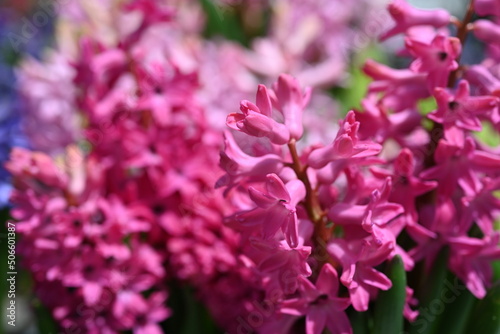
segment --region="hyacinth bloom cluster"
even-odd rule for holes
[[[252,90],[264,73],[253,67],[250,59],[254,52],[234,43],[201,40],[202,17],[198,1],[72,1],[53,8],[59,12],[57,48],[48,52],[42,61],[31,58],[25,60],[17,72],[20,90],[28,110],[23,116],[22,125],[33,150],[14,149],[6,166],[13,178],[15,190],[11,198],[19,236],[18,253],[33,277],[36,294],[63,331],[80,331],[88,333],[113,333],[132,330],[137,333],[157,333],[162,331],[161,323],[170,316],[168,282],[179,282],[194,286],[198,298],[205,303],[218,325],[232,333],[238,330],[239,320],[254,310],[264,291],[242,251],[239,234],[223,224],[223,217],[235,210],[213,186],[222,173],[218,166],[218,153],[222,145],[220,109],[225,114],[233,109],[233,103]],[[272,111],[270,96],[265,96],[255,105],[248,101],[240,106],[245,117],[235,116],[234,125],[248,132],[271,138],[281,144],[303,135],[302,120],[296,117],[296,93],[285,104],[291,83],[285,80],[277,88],[288,116],[286,127],[262,117]],[[309,4],[307,9],[313,19],[301,25],[306,32],[312,23],[314,35],[303,35],[302,48],[282,70],[303,71],[315,56],[305,51],[318,46],[325,47],[318,59],[325,64],[334,52],[337,64],[344,64],[347,58],[339,59],[349,47],[337,48],[337,38],[322,41],[319,26],[333,26],[347,30],[355,12],[351,8],[340,18],[323,16],[321,6]],[[289,232],[291,245],[299,243],[294,212],[305,191],[298,180],[289,185],[290,196],[283,193],[279,179],[269,177],[269,195],[256,188],[253,195],[261,200],[260,218],[270,210],[279,218],[290,212],[285,224],[273,225],[267,233],[271,236],[279,229]],[[274,29],[280,29],[281,21],[300,22],[301,3],[293,3],[293,15],[282,9],[283,3],[276,5]],[[341,81],[344,72],[337,67],[320,83]],[[304,96],[300,103],[305,107],[310,96]],[[330,127],[318,121],[313,126]],[[283,41],[284,36],[269,38]],[[287,45],[281,52],[289,53]]]
[[[29,109],[22,121],[33,150],[15,148],[5,167],[11,173],[15,189],[11,198],[19,236],[17,247],[23,266],[31,272],[37,297],[47,307],[63,332],[108,333],[162,333],[168,317],[185,317],[171,309],[175,286],[190,285],[220,327],[230,333],[353,333],[352,314],[370,314],[393,288],[403,292],[403,301],[396,317],[417,320],[418,288],[390,273],[396,262],[405,276],[422,267],[427,275],[445,253],[447,266],[477,298],[483,298],[492,284],[491,262],[500,259],[500,235],[497,227],[500,152],[482,142],[477,133],[488,127],[499,131],[500,72],[499,57],[500,6],[496,0],[476,0],[462,21],[443,10],[420,10],[401,0],[395,0],[387,7],[394,24],[382,32],[380,22],[367,20],[371,2],[277,0],[268,5],[263,1],[216,1],[220,12],[265,7],[272,13],[269,34],[253,39],[250,50],[230,41],[201,39],[204,18],[198,1],[156,0],[74,1],[60,7],[58,47],[41,61],[27,59],[18,71],[20,89]],[[322,89],[343,81],[349,53],[363,46],[357,42],[379,32],[381,40],[403,35],[405,44],[399,54],[410,59],[408,68],[398,70],[369,59],[362,68],[372,80],[358,110],[350,110],[336,125],[329,122],[336,107]],[[479,64],[465,66],[459,61],[467,34],[472,34],[487,45],[487,57]],[[421,101],[434,103],[432,110],[421,111]],[[245,23],[248,28],[256,12],[248,11]],[[248,96],[257,88],[255,100]]]
[[[321,334],[325,328],[332,333],[353,333],[344,310],[351,306],[356,312],[366,311],[382,291],[391,289],[394,282],[380,270],[382,263],[401,257],[405,271],[411,271],[422,260],[428,272],[438,255],[448,249],[447,265],[475,297],[483,298],[492,283],[492,262],[500,259],[500,232],[493,227],[500,208],[498,173],[500,162],[498,151],[481,142],[476,135],[486,124],[499,131],[499,81],[497,23],[500,19],[497,1],[478,1],[470,7],[462,22],[443,10],[422,10],[414,8],[402,0],[396,0],[387,6],[395,24],[380,39],[403,34],[405,39],[403,54],[412,59],[408,69],[394,69],[371,60],[367,61],[362,70],[373,80],[359,110],[351,110],[339,123],[339,130],[329,143],[310,145],[299,151],[297,145],[303,135],[302,116],[306,113],[310,90],[302,88],[299,81],[284,73],[272,87],[258,86],[255,103],[242,100],[239,112],[229,114],[226,123],[234,132],[226,132],[225,148],[221,155],[221,166],[226,172],[217,185],[226,187],[225,196],[240,209],[226,218],[226,223],[240,233],[247,265],[256,272],[266,293],[264,301],[273,305],[275,313],[251,328],[260,333],[289,333],[304,317],[306,334]],[[468,32],[488,44],[490,53],[482,63],[467,67],[460,64],[460,56]],[[413,309],[413,289],[408,285],[406,303],[402,313],[410,321],[414,321],[419,313]],[[425,99],[434,100],[436,108],[423,116],[418,103]],[[398,241],[404,233],[414,241],[409,245],[400,245]],[[490,18],[470,22],[474,12]],[[456,37],[452,33],[451,25],[455,25]],[[244,139],[234,131],[248,135]]]
[[[23,69],[21,78],[33,115],[25,119],[28,130],[37,123],[40,127],[60,124],[61,128],[39,135],[31,130],[35,151],[15,147],[5,168],[13,175],[12,216],[18,221],[16,230],[20,236],[17,248],[25,266],[32,274],[37,295],[51,313],[62,330],[90,333],[115,333],[131,330],[136,333],[162,333],[160,324],[172,314],[167,304],[169,294],[167,282],[177,281],[195,286],[198,297],[206,303],[218,324],[230,330],[238,315],[245,314],[252,305],[244,301],[260,291],[253,284],[251,273],[238,259],[239,235],[221,224],[230,207],[212,188],[221,173],[217,164],[221,134],[207,125],[206,111],[197,98],[199,87],[197,72],[184,70],[178,60],[167,55],[169,39],[159,42],[152,37],[162,31],[167,32],[175,25],[174,8],[153,1],[137,0],[118,7],[117,17],[132,15],[139,17],[134,28],[119,36],[115,43],[105,43],[88,35],[78,40],[78,52],[71,57],[58,49],[45,65],[30,59]],[[46,137],[52,133],[60,137]],[[231,290],[230,298],[224,295]]]

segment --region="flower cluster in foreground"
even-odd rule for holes
[[[339,124],[339,130],[329,144],[308,146],[300,151],[296,147],[303,134],[302,115],[306,112],[311,90],[301,88],[297,80],[284,73],[271,88],[259,85],[255,102],[241,101],[240,112],[228,114],[227,126],[252,138],[236,140],[231,132],[225,134],[225,148],[221,155],[221,166],[226,172],[217,185],[226,187],[225,196],[239,209],[226,218],[226,223],[240,233],[247,264],[259,275],[262,287],[266,291],[265,302],[274,305],[275,312],[254,328],[257,332],[270,333],[277,328],[287,334],[304,315],[307,334],[321,334],[326,327],[332,333],[353,333],[344,310],[351,305],[356,311],[366,311],[381,290],[389,290],[393,282],[379,269],[381,264],[399,255],[406,271],[412,271],[416,262],[423,261],[429,269],[440,252],[449,248],[448,267],[477,298],[483,298],[492,282],[491,261],[500,259],[500,233],[493,228],[500,204],[494,192],[500,190],[500,158],[498,151],[486,145],[475,136],[485,125],[500,130],[498,85],[499,79],[497,22],[500,18],[493,8],[494,1],[477,2],[462,23],[443,10],[418,10],[399,0],[389,5],[388,9],[396,24],[380,38],[385,39],[398,34],[405,34],[405,46],[401,53],[411,57],[412,61],[408,69],[393,69],[369,59],[362,70],[373,79],[359,111],[350,110]],[[459,63],[465,37],[469,31],[490,47],[489,57],[480,64],[466,67]],[[419,314],[410,307],[415,303],[412,289],[407,287],[407,303],[402,312],[412,322]],[[424,116],[419,112],[419,102],[425,99],[435,99],[437,108]],[[404,247],[397,241],[404,234],[412,238],[414,246]],[[478,14],[492,16],[493,20],[470,21],[474,9]],[[458,36],[453,38],[447,26],[455,24]]]
[[[152,0],[108,1],[88,0],[50,7],[59,12],[57,48],[47,53],[42,61],[27,58],[18,71],[19,89],[28,109],[22,120],[22,125],[33,149],[14,148],[6,167],[13,177],[12,212],[20,237],[18,248],[24,267],[32,273],[37,297],[50,310],[61,330],[107,333],[131,330],[137,333],[156,333],[162,331],[161,323],[173,313],[167,306],[169,283],[191,285],[219,325],[231,332],[238,330],[238,317],[245,317],[255,309],[264,292],[254,271],[243,256],[239,234],[223,224],[224,218],[234,209],[213,186],[222,173],[218,165],[218,154],[222,145],[221,119],[241,97],[247,95],[263,76],[275,76],[253,65],[270,51],[287,60],[279,70],[301,73],[311,78],[335,58],[338,65],[315,84],[335,83],[343,80],[349,46],[341,36],[354,33],[350,23],[357,14],[350,6],[341,17],[326,17],[315,1],[274,3],[273,33],[255,43],[252,50],[228,41],[209,41],[201,38],[204,19],[198,1],[156,1]],[[296,40],[303,47],[295,50],[292,59],[282,29],[299,22],[301,32]],[[324,38],[320,31],[332,26],[344,32]],[[319,106],[332,99],[317,93],[312,98]],[[313,115],[309,119],[318,128],[330,128]],[[308,20],[299,15],[303,4],[307,4]],[[319,135],[310,130],[311,139]],[[313,56],[309,50],[318,49]],[[336,47],[341,39],[343,47]]]

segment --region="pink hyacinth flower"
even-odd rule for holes
[[[400,33],[405,33],[410,28],[416,26],[432,26],[436,28],[444,27],[450,23],[450,15],[447,11],[442,9],[430,10],[424,10],[415,8],[411,6],[404,0],[395,0],[390,4],[388,6],[388,10],[391,16],[395,21],[396,25],[388,31],[380,36],[381,41]]]
[[[440,87],[436,88],[434,93],[438,107],[436,111],[434,111],[427,116],[437,123],[443,124],[445,133],[445,137],[448,141],[457,143],[457,145],[463,145],[464,137],[463,131],[456,129],[458,128],[473,131],[481,131],[481,123],[477,115],[493,113],[493,109],[497,108],[498,98],[491,96],[470,96],[470,88],[469,83],[465,80],[461,80],[457,88],[455,95],[450,94],[448,90]]]
[[[242,178],[249,177],[260,177],[269,173],[277,173],[282,169],[283,165],[282,159],[278,155],[272,154],[268,154],[257,157],[251,156],[242,151],[234,139],[230,132],[224,132],[224,138],[225,150],[220,152],[220,165],[222,169],[226,171],[226,174],[219,179],[216,184],[216,188],[224,186],[232,186]]]
[[[461,237],[449,238],[450,247],[451,247],[449,264],[450,268],[459,278],[463,280],[472,294],[478,298],[483,298],[486,294],[486,289],[491,283],[493,272],[491,266],[491,261],[500,259],[500,249],[499,245],[500,239],[500,235],[498,232],[482,239],[472,238],[465,236]]]
[[[472,192],[470,192],[471,189],[466,188],[466,196],[462,197],[461,201],[463,206],[462,220],[461,224],[465,233],[469,230],[472,222],[475,222],[484,235],[491,235],[494,231],[494,225],[495,217],[500,208],[500,200],[494,194],[494,192],[500,190],[500,178],[492,180],[491,178],[486,177],[481,180],[481,185],[476,184],[477,188]]]
[[[279,109],[283,114],[284,118],[284,122],[290,133],[290,137],[297,140],[302,137],[303,131],[302,115],[304,109],[309,102],[311,95],[311,88],[305,88],[304,94],[297,80],[291,76],[286,74],[282,74],[274,85],[273,90],[275,91],[277,100],[275,101],[277,109]]]
[[[240,109],[243,114],[237,113],[232,113],[227,116],[226,122],[229,127],[235,130],[240,131],[252,136],[259,137],[268,137],[274,144],[281,145],[287,144],[290,138],[290,133],[286,125],[279,123],[272,118],[272,105],[268,90],[264,85],[259,85],[256,100],[256,105],[246,100],[241,101],[240,105]]]
[[[375,242],[378,246],[388,242],[395,241],[387,238],[381,230],[389,223],[391,222],[399,216],[404,213],[404,209],[400,204],[388,202],[392,187],[392,182],[390,178],[387,178],[381,190],[375,189],[372,193],[370,202],[367,206],[366,211],[361,224],[364,230],[372,234]],[[388,236],[391,236],[390,232]]]
[[[446,87],[449,75],[452,71],[458,68],[458,64],[456,60],[461,51],[461,43],[457,38],[444,36],[445,35],[437,34],[430,44],[408,38],[406,40],[406,47],[416,59],[410,66],[410,69],[419,73],[428,73],[428,84],[432,90],[436,87]]]
[[[351,110],[340,124],[340,129],[334,141],[329,145],[312,151],[308,160],[310,166],[314,168],[321,168],[330,162],[337,159],[358,158],[366,157],[375,155],[380,152],[382,147],[378,144],[366,141],[360,141],[357,135],[360,123],[355,120],[355,113]]]
[[[428,192],[437,186],[437,182],[420,180],[418,177],[414,176],[415,166],[415,161],[413,153],[408,148],[404,148],[397,157],[394,162],[394,171],[392,174],[388,171],[382,168],[372,167],[370,170],[375,176],[382,179],[392,175],[393,185],[392,192],[389,198],[393,202],[401,204],[403,207],[409,224],[416,224],[418,219],[418,214],[415,205],[416,198]]]
[[[493,15],[499,17],[500,17],[500,1],[496,0],[475,0],[474,3],[474,8],[478,15],[483,16]]]
[[[245,225],[255,226],[260,225],[262,229],[262,235],[265,240],[271,239],[280,228],[286,236],[287,243],[293,248],[298,246],[299,240],[297,226],[297,217],[296,206],[305,196],[306,191],[303,183],[299,180],[291,180],[285,185],[278,175],[274,174],[267,174],[266,192],[259,191],[253,187],[249,187],[249,194],[251,199],[257,204],[257,208],[241,213],[235,214],[235,219]]]
[[[464,74],[464,79],[468,81],[472,85],[476,86],[480,89],[480,93],[500,97],[500,80],[496,77],[485,67],[481,65],[474,65],[467,68]],[[492,118],[492,122],[496,123],[500,121],[500,117],[498,117],[498,113],[496,113],[496,118]]]
[[[300,282],[299,278],[310,277],[312,272],[307,260],[311,254],[311,247],[299,244],[296,248],[290,248],[288,244],[284,242],[264,242],[254,241],[254,245],[265,251],[267,255],[259,262],[258,269],[264,274],[269,275],[266,290],[272,294],[282,296],[286,294],[293,294],[297,289]]]
[[[341,263],[343,270],[341,281],[349,290],[350,297],[353,307],[358,311],[367,311],[370,295],[378,289],[387,290],[392,287],[392,282],[382,273],[373,268],[386,260],[387,260],[393,250],[393,246],[390,242],[385,244],[380,247],[376,247],[363,240],[348,242],[343,239],[335,239],[328,244],[327,249],[330,255],[335,259]]]
[[[376,62],[368,59],[363,67],[363,72],[375,80],[369,84],[369,92],[374,93],[385,92],[383,99],[382,98],[383,105],[397,112],[403,111],[414,106],[418,100],[426,98],[430,95],[426,85],[426,78],[425,74],[417,73],[408,69],[394,69],[382,64]],[[372,128],[376,128],[374,125]]]
[[[338,275],[335,269],[328,263],[322,267],[315,286],[307,279],[300,277],[300,285],[299,287],[301,296],[296,298],[285,300],[281,305],[280,312],[297,316],[306,315],[306,334],[321,334],[325,327],[333,334],[349,334],[353,332],[348,318],[344,311],[350,304],[349,299],[338,297]]]
[[[472,24],[472,30],[477,38],[482,41],[488,43],[500,43],[500,25],[494,23],[488,20],[481,19],[476,21]]]
[[[438,188],[438,193],[447,196],[451,196],[455,191],[457,184],[468,193],[473,193],[479,183],[479,179],[475,172],[494,172],[500,168],[500,158],[496,155],[487,152],[476,150],[474,141],[471,137],[467,137],[463,147],[461,147],[441,139],[435,152],[436,166],[423,171],[419,176],[425,179],[434,179],[439,181]]]

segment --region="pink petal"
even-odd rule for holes
[[[266,187],[270,195],[279,200],[283,200],[286,202],[290,202],[291,199],[289,194],[285,185],[279,176],[273,173],[271,174],[266,175],[267,178]]]
[[[326,315],[322,310],[313,308],[309,312],[306,317],[306,333],[309,334],[321,334],[326,324]]]
[[[316,282],[316,286],[318,290],[324,293],[328,294],[329,297],[332,298],[336,297],[337,295],[339,284],[339,280],[337,271],[328,263],[323,265],[322,269]]]

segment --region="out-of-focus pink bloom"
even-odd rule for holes
[[[500,80],[496,77],[485,67],[481,65],[474,65],[467,68],[464,74],[464,79],[468,81],[472,85],[479,87],[482,91],[480,93],[484,95],[487,94],[495,96],[500,98]],[[500,120],[497,114],[492,120],[496,123]]]
[[[500,3],[496,0],[477,0],[475,1],[474,2],[474,8],[478,14],[482,16],[493,15],[500,17]]]
[[[488,43],[499,43],[500,39],[500,26],[488,20],[483,19],[475,21],[472,25],[472,30],[477,38],[482,41]]]
[[[62,53],[52,52],[43,64],[34,59],[28,59],[23,62],[18,72],[20,92],[26,104],[25,113],[23,117],[23,128],[33,148],[51,154],[59,154],[63,152],[66,146],[74,143],[82,137],[79,131],[80,121],[76,112],[75,87],[71,84],[76,72]]]
[[[247,51],[244,61],[251,70],[266,78],[274,78],[283,73],[290,73],[306,86],[323,87],[338,84],[346,79],[346,67],[350,52],[365,47],[383,27],[384,23],[379,21],[380,4],[364,0],[349,2],[338,0],[279,0],[271,2],[272,13],[269,33],[266,37],[256,38],[252,44],[251,51]],[[333,11],[337,15],[330,15]],[[323,34],[327,30],[330,34]]]
[[[416,310],[412,310],[411,307],[416,305],[419,302],[413,297],[414,291],[414,290],[408,287],[406,289],[406,295],[405,304],[403,312],[404,317],[409,321],[412,322],[416,320],[420,312]]]
[[[395,35],[406,32],[410,28],[417,26],[432,26],[436,28],[440,28],[449,24],[451,16],[447,11],[442,9],[430,10],[424,10],[415,8],[411,6],[404,0],[393,0],[391,4],[388,5],[388,10],[390,14],[395,21],[396,25],[388,31],[380,36],[380,40],[384,40]]]

